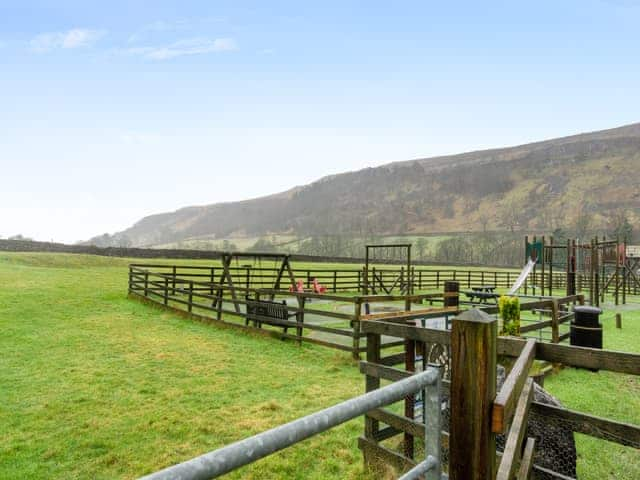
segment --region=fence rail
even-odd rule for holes
[[[472,288],[476,286],[490,286],[502,289],[509,289],[518,277],[520,271],[507,269],[497,270],[474,270],[413,267],[407,276],[405,269],[392,266],[378,266],[370,269],[367,274],[369,289],[375,293],[399,289],[401,284],[410,283],[413,291],[430,291],[442,289],[446,281],[457,281],[462,288]],[[365,274],[363,268],[317,268],[292,268],[295,278],[301,281],[306,289],[313,289],[314,279],[331,293],[353,292],[358,294],[363,292]],[[137,263],[130,266],[141,269],[152,269],[158,272],[196,281],[219,282],[223,272],[223,265],[189,265],[145,264]],[[229,266],[233,283],[246,288],[273,288],[278,276],[278,267],[241,265]],[[537,271],[530,274],[522,289],[524,293],[543,294],[550,290],[565,290],[567,286],[566,273],[561,271],[541,273]],[[589,274],[577,272],[575,283],[578,292],[590,290]],[[629,282],[625,287],[625,292],[629,295],[640,295],[640,291],[635,283]],[[606,293],[613,293],[616,285],[608,283],[605,289]]]
[[[307,342],[350,352],[356,357],[367,348],[360,343],[364,335],[359,330],[359,324],[369,309],[382,302],[400,302],[404,308],[403,312],[412,311],[413,304],[425,302],[442,302],[458,293],[425,293],[409,295],[364,295],[322,294],[310,292],[294,292],[270,288],[256,288],[237,283],[219,283],[219,277],[195,277],[193,272],[203,268],[198,266],[134,265],[129,266],[128,291],[131,298],[142,299],[200,320],[302,342]],[[424,317],[449,315],[457,313],[457,308],[443,309],[435,307],[419,309],[420,316]],[[390,348],[402,344],[399,340],[387,339],[383,348]],[[262,305],[271,307],[263,311],[257,312],[247,306]],[[272,303],[275,298],[285,299],[283,303]],[[282,315],[271,315],[275,310],[280,311]],[[328,302],[332,303],[331,308],[325,308]]]
[[[374,294],[294,292],[269,288],[253,288],[239,282],[220,283],[220,277],[215,275],[212,283],[210,273],[204,276],[199,272],[212,267],[146,264],[134,264],[129,267],[129,292],[132,297],[146,300],[200,320],[258,332],[275,337],[314,344],[351,352],[355,359],[366,350],[366,338],[359,328],[359,322],[384,319],[392,322],[439,317],[447,319],[459,312],[459,291],[406,294]],[[573,318],[568,306],[572,303],[584,303],[584,296],[579,295],[562,298],[535,298],[521,303],[522,321],[521,334],[556,343],[566,339],[569,333],[565,325]],[[284,300],[262,312],[250,307],[275,299]],[[399,346],[401,341],[387,336],[383,348]],[[497,306],[481,305],[487,313],[497,314]],[[268,313],[275,310],[283,313],[275,316]],[[416,306],[426,302],[430,304],[427,308]],[[447,288],[450,283],[442,281],[443,288]]]
[[[496,321],[485,315],[469,311],[453,319],[454,332],[424,328],[396,319],[392,323],[383,319],[363,322],[360,327],[368,337],[367,360],[360,362],[360,371],[365,375],[367,391],[379,388],[381,380],[396,381],[415,375],[416,367],[415,360],[429,351],[429,347],[439,345],[448,355],[442,357],[443,367],[451,381],[442,380],[442,388],[449,400],[448,408],[452,424],[443,424],[442,449],[448,459],[449,478],[479,479],[494,478],[501,480],[536,478],[570,478],[574,476],[554,470],[540,449],[550,448],[546,438],[531,434],[527,427],[534,417],[548,435],[561,430],[570,434],[579,433],[640,450],[640,427],[536,401],[533,394],[535,386],[529,375],[529,367],[534,359],[562,364],[567,367],[587,368],[640,376],[640,355],[496,336]],[[415,417],[414,409],[409,407],[402,414],[382,408],[371,411],[365,416],[365,434],[358,440],[367,464],[383,463],[405,471],[416,466],[411,438],[424,436],[424,423]],[[405,338],[405,352],[385,356],[378,346],[383,334]],[[498,355],[516,358],[499,391],[495,394],[495,374]],[[404,436],[400,451],[384,446],[381,441],[400,435]],[[496,434],[504,434],[504,448],[497,450],[494,442]],[[567,451],[554,452],[561,459],[565,459]],[[568,297],[560,301],[566,303],[573,299]],[[491,399],[487,405],[481,399]]]
[[[375,458],[404,471],[412,478],[439,458],[435,452],[447,452],[449,471],[456,478],[510,480],[514,477],[561,478],[560,473],[540,463],[538,439],[529,435],[527,427],[530,417],[561,423],[562,429],[604,439],[634,448],[640,448],[640,427],[538,402],[531,396],[535,387],[528,376],[533,360],[640,376],[640,355],[563,345],[560,327],[571,319],[569,305],[584,302],[582,294],[560,298],[532,298],[521,304],[521,311],[540,318],[523,327],[523,333],[551,331],[551,344],[535,339],[519,339],[497,336],[497,320],[489,315],[497,313],[497,306],[485,306],[483,310],[471,310],[455,317],[452,331],[424,327],[421,318],[459,311],[457,306],[449,307],[449,301],[458,301],[457,292],[372,295],[295,292],[212,282],[210,277],[193,277],[182,273],[198,273],[198,267],[181,269],[177,266],[149,266],[131,265],[129,272],[129,291],[131,295],[194,318],[302,342],[307,341],[352,352],[355,357],[365,350],[367,360],[360,362],[360,371],[365,375],[367,395],[382,390],[381,381],[401,382],[419,375],[419,363],[435,362],[441,365],[447,379],[440,382],[440,388],[448,394],[452,429],[435,438],[424,433],[433,429],[427,423],[427,417],[419,418],[415,394],[400,395],[405,407],[403,415],[392,409],[370,405],[361,413],[365,415],[364,435],[357,440],[368,464]],[[277,298],[293,299],[294,305],[278,304],[293,320],[247,313],[248,296],[272,302]],[[515,358],[500,390],[496,393],[495,380],[498,355]],[[377,302],[400,302],[404,311],[370,313],[362,307]],[[430,454],[416,460],[414,438],[423,436]],[[399,435],[403,436],[402,451],[396,451],[383,442]],[[497,433],[505,436],[504,449],[500,453],[491,442]],[[415,302],[442,302],[443,306],[416,310]],[[323,309],[321,299],[338,306],[342,309]],[[265,328],[250,327],[250,321],[269,323]],[[388,353],[385,348],[404,346],[404,351]],[[191,465],[210,464],[205,455]],[[432,406],[423,395],[422,413]],[[326,321],[313,324],[314,316]],[[312,336],[317,333],[327,334],[323,337]],[[469,472],[481,472],[473,477]]]

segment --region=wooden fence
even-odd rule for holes
[[[442,289],[445,281],[457,281],[463,289],[489,285],[496,288],[507,289],[512,286],[519,274],[517,270],[486,270],[440,269],[412,267],[409,278],[413,291],[436,291]],[[293,268],[295,279],[303,281],[306,288],[311,290],[314,278],[331,293],[356,292],[363,293],[364,268],[317,268]],[[157,272],[197,281],[218,282],[223,272],[223,268],[221,264],[203,265],[149,264],[132,264],[131,268],[150,269]],[[238,265],[229,268],[234,284],[249,289],[273,288],[278,274],[278,266],[257,265]],[[406,269],[390,266],[373,267],[368,273],[369,287],[384,294],[393,289],[389,287],[401,285],[396,279],[406,278]],[[530,275],[522,289],[523,293],[541,294],[542,272],[535,272]],[[553,290],[566,290],[566,274],[562,272],[555,272],[551,276]],[[578,273],[576,277],[577,292],[589,290],[589,277]],[[640,291],[631,282],[626,290],[629,295],[639,295]],[[544,283],[546,292],[548,290],[550,274],[546,272]],[[613,285],[607,285],[608,292],[613,292]]]
[[[318,294],[310,292],[292,292],[267,288],[248,287],[236,276],[231,285],[219,283],[221,267],[184,266],[180,265],[134,265],[129,266],[129,295],[142,299],[197,319],[302,342],[307,342],[351,352],[354,358],[367,349],[358,325],[362,320],[403,318],[409,315],[413,318],[450,318],[464,308],[475,306],[459,300],[458,292],[422,293],[407,295]],[[574,315],[568,310],[571,303],[584,304],[584,296],[577,296],[548,299],[535,299],[521,304],[522,319],[521,334],[557,344],[569,338],[568,324]],[[279,303],[270,307],[279,311],[281,315],[262,315],[247,307],[261,301],[275,302]],[[399,341],[387,338],[382,346],[386,348],[401,345]],[[497,306],[481,305],[487,313],[497,314]]]
[[[551,432],[560,424],[564,432],[579,433],[640,450],[640,427],[561,407],[534,401],[534,384],[529,376],[530,368],[534,360],[581,368],[606,370],[625,374],[640,375],[640,355],[546,343],[497,336],[497,321],[478,309],[463,313],[453,320],[453,330],[447,331],[417,327],[411,319],[376,320],[362,321],[361,328],[367,338],[367,360],[360,362],[360,371],[365,375],[367,392],[380,388],[381,380],[396,381],[416,373],[416,359],[421,355],[426,362],[428,352],[438,345],[449,354],[444,361],[448,377],[442,384],[449,398],[447,410],[451,422],[443,424],[443,457],[448,459],[448,475],[451,480],[522,479],[566,479],[575,477],[555,471],[547,465],[536,446],[540,438],[528,435],[528,422],[532,415],[545,426],[548,421]],[[415,414],[415,397],[405,399],[404,415],[383,407],[366,413],[364,435],[358,440],[367,465],[380,468],[379,462],[405,472],[416,464],[414,437],[424,437],[425,425]],[[380,345],[384,335],[405,339],[404,353],[384,356]],[[496,391],[497,360],[512,357],[512,365],[500,389]],[[387,441],[398,436],[402,439],[399,450]],[[496,435],[502,436],[504,447],[496,448]],[[569,452],[559,451],[558,456],[566,456]]]
[[[406,295],[353,295],[293,293],[287,291],[212,282],[210,276],[202,276],[201,267],[132,265],[129,269],[129,295],[188,317],[229,327],[302,342],[309,342],[351,352],[356,359],[365,351],[367,360],[360,362],[360,371],[365,375],[367,392],[380,388],[382,381],[395,381],[411,375],[418,369],[419,360],[441,364],[446,375],[443,385],[449,399],[448,408],[450,422],[443,433],[443,458],[448,459],[449,479],[458,480],[548,478],[571,478],[542,464],[536,450],[537,439],[528,435],[527,424],[532,415],[544,421],[560,423],[564,429],[640,449],[640,427],[534,401],[534,386],[529,374],[533,360],[576,367],[640,375],[640,355],[567,346],[559,343],[567,336],[559,328],[570,320],[569,304],[584,303],[583,296],[535,299],[521,304],[522,312],[534,312],[543,319],[522,327],[523,334],[544,330],[551,331],[550,343],[529,339],[497,337],[498,321],[493,316],[498,307],[491,306],[459,313],[457,291]],[[364,435],[358,440],[367,464],[382,462],[406,471],[417,463],[414,437],[424,437],[424,423],[418,418],[415,397],[404,399],[404,411],[401,415],[396,409],[377,408],[366,413]],[[295,320],[246,313],[251,301],[273,302],[283,298],[294,301],[295,305],[275,303]],[[451,330],[420,327],[426,317],[454,317]],[[509,369],[501,388],[496,392],[496,372],[499,358]],[[381,311],[371,307],[391,302],[402,311]],[[400,451],[391,447],[387,440],[402,437]],[[504,437],[504,447],[496,448],[496,435]],[[424,308],[423,302],[444,304]]]
[[[361,344],[362,334],[359,327],[361,318],[371,316],[369,310],[375,310],[377,304],[397,303],[394,309],[404,309],[399,313],[419,315],[423,318],[448,316],[458,313],[458,307],[430,307],[411,310],[416,305],[425,302],[444,302],[445,298],[456,297],[453,303],[457,305],[458,293],[428,293],[409,295],[338,295],[247,287],[236,281],[232,286],[211,281],[210,272],[201,273],[203,267],[154,265],[129,265],[128,292],[131,297],[149,302],[195,319],[300,342],[308,342],[350,352],[357,358],[367,347]],[[247,305],[261,301],[286,313],[282,318],[248,312]],[[385,349],[403,344],[398,340],[388,340],[382,345]]]

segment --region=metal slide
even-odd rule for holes
[[[516,280],[507,294],[512,295],[516,293],[520,289],[531,272],[536,265],[536,261],[530,258],[527,263]]]

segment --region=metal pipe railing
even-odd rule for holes
[[[440,405],[439,401],[440,375],[439,369],[430,366],[424,371],[384,387],[362,395],[264,432],[143,477],[141,480],[167,480],[171,479],[190,480],[206,480],[217,477],[269,455],[366,413],[371,410],[397,402],[422,390],[426,390],[424,399],[438,398],[437,410],[439,414]],[[439,459],[439,452],[432,458]],[[439,417],[436,424],[440,427]],[[439,431],[431,433],[439,435]]]
[[[438,465],[438,461],[432,456],[428,456],[426,460],[420,463],[407,472],[401,476],[398,480],[416,480],[422,478],[422,476],[435,469]]]

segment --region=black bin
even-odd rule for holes
[[[459,293],[459,282],[455,281],[444,281],[444,293]],[[459,294],[458,296],[444,297],[444,307],[459,307]]]
[[[599,320],[602,310],[598,308],[590,306],[574,306],[575,317],[570,327],[570,345],[602,349],[603,339],[603,333],[602,326]]]

